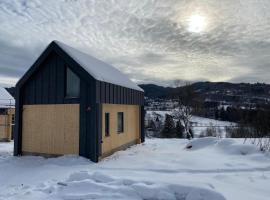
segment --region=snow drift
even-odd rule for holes
[[[13,143],[0,143],[0,199],[19,200],[57,200],[64,199],[68,200],[87,199],[109,199],[154,200],[158,199],[175,200],[237,200],[241,199],[258,200],[268,200],[270,195],[269,189],[270,171],[270,157],[259,151],[254,145],[243,144],[243,140],[235,139],[200,138],[190,141],[179,139],[147,139],[146,143],[134,146],[124,151],[120,151],[96,164],[84,158],[77,156],[65,156],[47,159],[40,157],[27,156],[17,157],[12,156]],[[186,145],[191,145],[191,149],[186,149]]]
[[[66,180],[53,185],[49,185],[49,187],[40,188],[36,188],[36,189],[48,195],[48,199],[118,199],[127,200],[125,199],[134,200],[176,200],[180,199],[187,200],[224,200],[225,198],[221,195],[213,191],[208,190],[194,187],[190,187],[173,184],[165,184],[157,183],[146,181],[136,181],[128,179],[115,179],[111,177],[101,173],[97,172],[90,174],[84,171],[71,174],[69,178]]]
[[[226,154],[237,155],[248,155],[256,153],[259,153],[259,151],[257,147],[255,145],[251,144],[243,144],[245,143],[240,144],[235,141],[236,140],[230,139],[222,139],[214,137],[204,137],[206,138],[201,138],[195,139],[190,142],[186,145],[186,148],[192,150],[197,150],[205,148],[214,148],[217,150],[221,151]]]

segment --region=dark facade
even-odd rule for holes
[[[79,155],[83,156],[97,163],[101,150],[101,104],[104,103],[117,104],[140,105],[141,109],[140,118],[141,116],[141,141],[144,142],[144,130],[143,126],[144,114],[144,93],[140,91],[110,83],[97,80],[94,78],[81,66],[71,57],[56,43],[52,42],[33,65],[19,81],[16,86],[16,114],[15,118],[16,122],[14,137],[14,155],[17,156],[22,154],[22,111],[23,105],[48,104],[70,104],[74,103],[80,105],[80,118],[79,141]],[[80,96],[77,98],[69,98],[65,97],[65,76],[67,67],[73,71],[80,79]]]

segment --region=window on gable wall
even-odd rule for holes
[[[71,98],[78,98],[80,95],[80,79],[72,70],[67,67],[66,74],[66,97]]]

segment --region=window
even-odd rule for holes
[[[117,127],[118,133],[123,133],[124,131],[124,113],[122,112],[118,112],[117,115],[117,124],[118,122]]]
[[[71,98],[75,98],[79,97],[80,93],[80,80],[78,76],[72,71],[68,68],[67,67],[66,74],[66,97]]]
[[[109,118],[110,120],[110,114],[109,113],[105,113],[105,135],[106,137],[110,136],[110,123]]]

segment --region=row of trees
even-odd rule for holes
[[[154,120],[151,120],[147,129],[153,132],[153,136],[157,137],[166,138],[186,138],[190,139],[193,138],[193,132],[191,128],[186,132],[184,125],[182,125],[181,120],[176,120],[174,116],[172,115],[166,114],[165,117],[164,123],[161,122],[158,117]]]
[[[241,126],[248,127],[252,128],[252,134],[250,133],[251,131],[246,131],[245,137],[253,137],[251,138],[258,137],[270,137],[270,110],[256,109],[245,109],[229,107],[226,109],[222,108],[222,109],[216,111],[216,118],[221,120],[235,122],[239,124]]]
[[[193,132],[191,128],[190,126],[188,130],[186,130],[186,126],[182,125],[181,121],[178,117],[176,122],[175,124],[174,119],[172,115],[169,115],[167,114],[166,113],[164,126],[161,132],[161,137],[168,138],[185,138],[190,139],[194,137]]]

